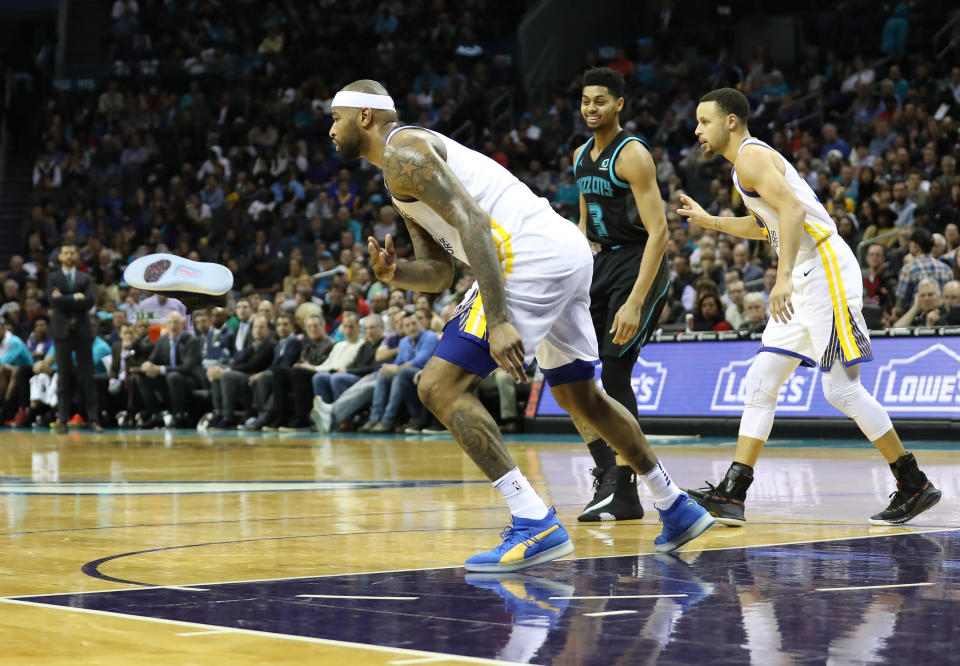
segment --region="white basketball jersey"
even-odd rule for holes
[[[546,199],[538,196],[506,169],[490,158],[436,132],[429,131],[442,141],[446,150],[446,162],[463,186],[490,217],[491,231],[505,276],[541,260],[557,257],[557,240],[568,236],[566,227],[576,228],[573,224],[556,214]],[[429,206],[416,199],[399,198],[391,193],[394,204],[401,213],[425,229],[446,251],[465,263],[469,264],[458,230],[443,219]],[[413,126],[397,127],[386,136],[387,144],[397,132],[406,129],[426,129]]]
[[[785,170],[784,174],[788,183],[805,209],[804,232],[801,237],[797,263],[816,256],[816,248],[819,243],[837,232],[835,224],[809,185],[798,173],[790,162],[769,145],[753,137],[748,137],[741,143],[738,153],[747,145],[758,145],[773,151],[781,159]],[[780,250],[779,216],[776,210],[763,200],[758,193],[749,191],[741,185],[734,169],[732,173],[733,181],[747,208],[764,230],[765,235],[778,254]]]

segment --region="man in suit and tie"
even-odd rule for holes
[[[214,319],[217,314],[214,310],[197,310],[192,315],[195,334],[201,341],[201,355],[203,371],[205,375],[208,368],[225,363],[231,356],[233,335],[228,326],[224,325],[219,327],[214,325]],[[205,380],[204,386],[208,386]]]
[[[94,285],[89,275],[77,270],[78,252],[75,244],[63,243],[59,253],[60,270],[51,272],[47,278],[47,297],[52,307],[50,327],[54,341],[55,357],[59,375],[58,382],[58,410],[59,418],[58,433],[65,435],[77,384],[82,392],[88,427],[95,432],[102,432],[99,419],[92,353],[94,334],[87,315],[94,304]]]
[[[238,426],[233,414],[238,404],[249,405],[251,394],[249,380],[251,376],[269,368],[274,355],[275,343],[270,337],[270,330],[267,318],[263,315],[254,315],[251,321],[252,326],[249,338],[243,349],[237,352],[228,366],[218,365],[207,368],[206,375],[211,385],[211,394],[215,416],[208,426],[212,429],[232,429]]]
[[[258,413],[237,429],[246,430],[260,430],[265,426],[271,426],[269,410],[273,389],[273,370],[281,368],[291,368],[295,362],[299,359],[302,348],[302,342],[295,334],[292,314],[282,313],[276,317],[276,333],[277,341],[270,366],[266,369],[251,376],[248,380],[253,394],[253,409]]]
[[[167,315],[167,334],[159,338],[148,360],[142,364],[136,381],[145,409],[138,420],[143,427],[150,428],[162,425],[160,411],[165,405],[174,414],[174,427],[189,427],[186,407],[191,391],[202,383],[201,346],[198,338],[185,331],[183,315],[174,310]]]

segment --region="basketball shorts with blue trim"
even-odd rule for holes
[[[802,365],[829,370],[837,360],[848,366],[872,360],[872,351],[866,324],[862,314],[862,275],[854,254],[842,239],[833,234],[819,244],[815,250],[798,257],[793,273],[794,291],[791,298],[795,313],[787,323],[778,322],[771,317],[763,333],[761,351],[769,351],[799,358]]]
[[[528,366],[535,357],[550,386],[594,378],[598,357],[596,339],[590,313],[590,291],[593,261],[587,240],[577,231],[577,236],[558,247],[557,260],[548,266],[534,267],[508,275],[504,281],[509,318],[522,337],[525,349],[525,362]],[[482,300],[478,285],[474,284],[445,327],[435,355],[482,377],[489,375],[497,366],[490,354]]]

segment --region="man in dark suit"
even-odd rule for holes
[[[123,411],[123,423],[117,425],[127,425],[127,415],[134,415],[138,409],[139,397],[135,379],[141,365],[150,358],[154,345],[146,333],[148,325],[142,327],[130,322],[124,322],[120,327],[121,340],[112,344],[111,364],[105,377],[96,377],[101,408],[112,418],[116,418]]]
[[[184,330],[183,316],[176,310],[167,315],[167,334],[159,338],[148,360],[142,364],[136,381],[145,409],[138,420],[144,428],[161,426],[160,410],[166,405],[173,414],[175,427],[189,427],[186,405],[192,391],[202,383],[201,347],[199,339]]]
[[[79,257],[76,244],[63,243],[59,253],[60,270],[51,272],[47,278],[47,297],[52,307],[50,327],[54,341],[55,357],[59,374],[58,383],[58,408],[59,420],[57,432],[65,435],[77,384],[81,388],[88,427],[95,432],[102,432],[99,420],[93,367],[92,346],[94,335],[88,316],[89,310],[94,306],[94,289],[93,282],[89,275],[77,270],[76,265]]]
[[[232,351],[233,334],[225,322],[225,316],[219,308],[214,310],[198,310],[193,313],[193,323],[195,334],[201,341],[201,354],[203,370],[205,375],[208,368],[220,365],[230,358]],[[221,319],[220,325],[215,325],[215,318]],[[209,387],[209,383],[204,376],[204,386]]]
[[[214,417],[208,426],[212,429],[234,429],[237,424],[233,413],[239,402],[248,407],[251,398],[250,377],[270,367],[274,355],[275,343],[270,337],[270,330],[267,318],[263,315],[255,315],[252,319],[250,338],[242,350],[238,351],[228,366],[219,365],[208,368],[206,374],[211,386],[211,394],[214,410]]]
[[[299,359],[302,348],[302,342],[295,334],[292,314],[282,313],[276,317],[276,334],[277,340],[270,367],[249,377],[249,382],[253,396],[252,406],[257,414],[246,421],[239,429],[248,430],[260,430],[265,426],[271,426],[270,408],[273,390],[273,373],[275,369],[290,368]]]

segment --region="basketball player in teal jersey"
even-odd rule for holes
[[[889,463],[897,487],[887,508],[870,517],[871,524],[902,524],[935,505],[942,495],[919,469],[913,454],[906,452],[884,408],[860,383],[859,363],[873,360],[867,329],[862,313],[862,282],[859,264],[816,195],[788,161],[768,145],[751,136],[747,127],[749,101],[737,90],[726,88],[709,92],[698,103],[696,135],[706,158],[721,155],[733,164],[732,179],[751,215],[738,218],[713,217],[685,194],[678,213],[703,226],[743,238],[768,240],[779,255],[776,282],[769,296],[771,316],[764,331],[760,349],[745,378],[746,396],[734,461],[719,485],[688,493],[725,525],[743,525],[745,495],[753,479],[753,467],[771,430],[780,387],[800,364],[811,367],[820,366],[823,392],[829,402],[853,420]]]
[[[656,328],[667,297],[669,270],[665,255],[668,234],[663,204],[656,178],[656,167],[646,143],[621,128],[618,116],[623,107],[624,76],[614,70],[604,67],[587,70],[583,76],[581,114],[594,136],[574,152],[574,169],[580,192],[580,227],[590,241],[601,246],[594,258],[590,311],[597,338],[602,365],[601,376],[604,390],[637,418],[637,399],[631,384],[632,371],[639,353]],[[596,465],[593,471],[596,493],[577,520],[584,522],[643,518],[643,509],[638,498],[636,473],[629,465],[617,464],[613,449],[588,425],[574,415],[573,421],[588,447]]]

